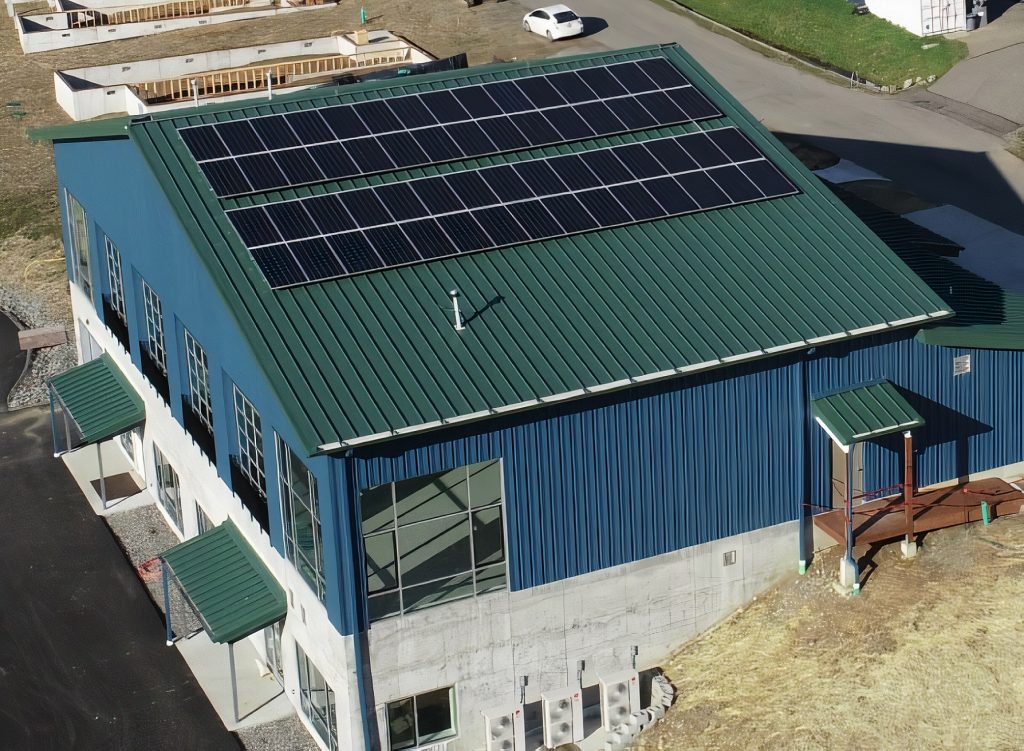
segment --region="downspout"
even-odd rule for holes
[[[367,708],[367,694],[363,660],[362,636],[364,632],[364,620],[361,616],[362,589],[355,564],[359,545],[354,531],[360,527],[357,522],[358,504],[354,487],[354,458],[350,449],[341,458],[344,475],[342,488],[336,488],[335,498],[340,498],[344,506],[338,516],[339,530],[339,547],[342,579],[349,596],[341,598],[344,613],[352,631],[355,673],[364,747],[368,751],[371,747],[369,722],[373,708]],[[332,482],[336,482],[334,472],[331,472]]]
[[[810,492],[810,472],[811,474],[809,447],[810,422],[807,365],[807,354],[799,359],[801,390],[800,398],[802,423],[802,466],[803,492],[797,500],[798,504],[798,537],[799,559],[799,575],[805,574],[809,557],[807,549],[806,532],[805,526],[809,512]]]

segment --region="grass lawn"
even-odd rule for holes
[[[820,61],[847,71],[853,71],[863,78],[882,85],[902,84],[908,78],[940,76],[968,53],[964,42],[937,37],[920,38],[884,20],[871,15],[857,16],[852,13],[852,6],[844,0],[674,0],[718,22],[798,55]],[[929,49],[921,49],[924,44],[937,44]]]

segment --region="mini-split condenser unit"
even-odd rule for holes
[[[578,687],[542,693],[543,730],[544,744],[550,748],[556,748],[564,744],[581,742],[583,738],[582,693]]]
[[[525,742],[524,717],[522,704],[491,711],[483,712],[486,728],[486,751],[525,751],[526,747]]]
[[[633,713],[640,711],[640,701],[639,678],[637,671],[627,671],[599,678],[599,686],[602,726],[606,731],[610,731],[616,726],[627,721]]]

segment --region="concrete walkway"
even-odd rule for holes
[[[4,489],[0,510],[3,543],[0,547],[0,748],[36,751],[79,749],[169,751],[239,749],[237,741],[224,727],[176,650],[165,647],[161,619],[102,519],[93,513],[62,464],[53,459],[47,409],[31,409],[0,415],[0,480]]]
[[[968,44],[971,56],[957,65],[929,88],[943,96],[1001,116],[1018,124],[1024,124],[1024,4],[1016,4],[986,27],[957,36]]]

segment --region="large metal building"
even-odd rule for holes
[[[220,641],[266,642],[303,720],[325,749],[488,749],[491,719],[526,714],[530,751],[542,744],[541,698],[584,695],[604,676],[650,666],[809,558],[812,512],[833,507],[833,479],[852,477],[861,489],[897,485],[905,466],[899,434],[913,430],[917,486],[1000,472],[1024,460],[1020,302],[915,244],[914,232],[859,210],[888,243],[806,169],[678,46],[668,45],[308,91],[254,104],[203,107],[166,117],[107,120],[41,132],[54,142],[72,298],[83,361],[99,358],[108,389],[88,387],[100,364],[56,378],[52,389],[64,450],[133,430],[123,442],[179,536],[192,541],[164,557]],[[831,394],[865,399],[877,385],[898,405],[847,414],[868,424],[847,438],[815,405]],[[231,598],[232,565],[259,596]],[[607,731],[583,721],[590,742]]]

